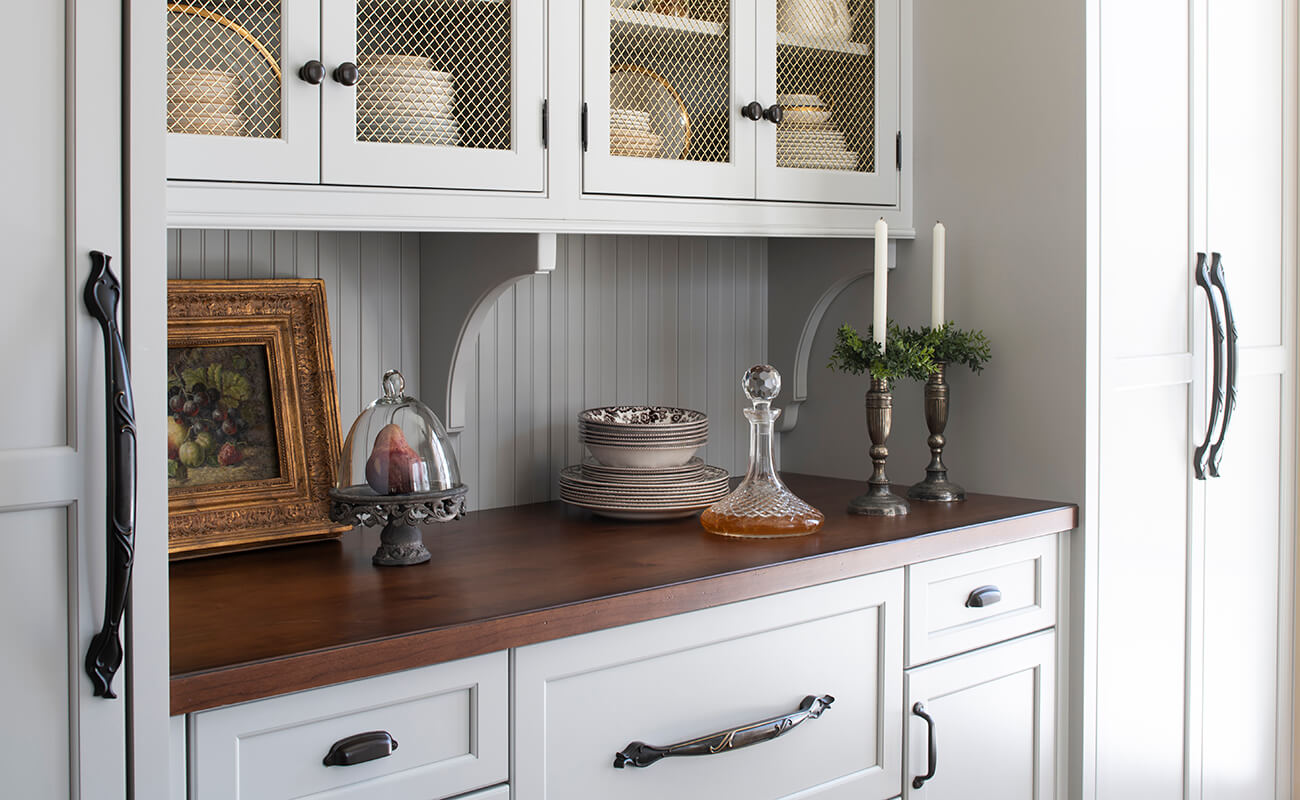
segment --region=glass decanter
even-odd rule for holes
[[[773,450],[774,423],[782,411],[771,408],[771,401],[779,392],[782,381],[776,369],[768,365],[759,365],[750,368],[742,377],[741,388],[754,407],[743,411],[750,423],[750,453],[748,471],[739,486],[730,494],[706,510],[700,518],[704,528],[712,533],[739,538],[770,538],[800,536],[818,531],[824,521],[824,515],[792,493],[781,480],[774,465]]]

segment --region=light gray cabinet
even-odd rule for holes
[[[1051,800],[1055,795],[1055,674],[1055,632],[1050,630],[908,670],[906,696],[907,769],[904,774],[904,797],[910,800]],[[935,743],[934,762],[930,762],[930,739]],[[933,766],[933,777],[923,780]]]
[[[682,615],[520,648],[515,654],[514,788],[516,800],[568,800],[686,798],[719,791],[749,798],[855,798],[883,800],[898,792],[901,766],[903,571],[896,570]],[[723,743],[713,754],[687,758],[668,758],[643,768],[614,769],[615,754],[637,742],[664,747],[795,711],[804,697],[829,695],[835,700],[818,718],[806,720],[780,737],[736,750]]]
[[[0,601],[7,611],[0,625],[0,679],[6,691],[0,765],[5,795],[30,799],[160,797],[153,778],[132,779],[132,770],[158,769],[146,732],[164,719],[154,702],[166,687],[134,682],[166,670],[165,626],[155,627],[153,611],[113,621],[94,662],[98,685],[87,675],[87,655],[117,600],[108,589],[116,554],[130,555],[115,542],[142,518],[153,524],[160,492],[140,488],[141,513],[108,499],[113,470],[123,499],[136,481],[130,470],[107,464],[106,443],[112,435],[129,457],[137,450],[135,433],[126,417],[109,426],[106,371],[149,352],[144,342],[130,340],[134,319],[148,332],[158,319],[148,291],[135,291],[156,274],[143,254],[138,272],[126,260],[125,201],[130,172],[123,164],[123,4],[72,0],[26,4],[10,8],[15,62],[23,64],[23,77],[12,84],[0,162],[5,194],[0,230],[9,263],[0,304],[0,331],[6,344],[4,365],[14,384],[0,397],[0,544],[7,554],[0,569]],[[110,255],[118,286],[107,283],[98,297],[127,342],[109,364],[102,327],[87,309],[83,290],[92,273],[92,250]],[[140,569],[149,572],[133,601],[146,607],[160,604],[157,538],[139,537]],[[135,385],[149,392],[162,373],[144,358]],[[157,436],[140,436],[140,446],[157,445]],[[139,474],[147,480],[161,473],[144,466]],[[161,403],[143,402],[144,410],[159,411]],[[126,591],[120,575],[112,585]]]

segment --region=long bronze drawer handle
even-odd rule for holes
[[[644,768],[664,758],[678,756],[704,756],[741,748],[780,737],[806,720],[818,718],[835,701],[831,695],[816,696],[810,695],[804,698],[796,711],[665,747],[656,747],[636,740],[615,755],[613,764],[615,768],[633,767]]]
[[[390,756],[398,748],[398,744],[387,731],[371,731],[350,736],[335,742],[323,760],[324,766],[351,766]]]

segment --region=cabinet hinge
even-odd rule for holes
[[[581,140],[583,153],[588,150],[588,105],[585,101],[582,106],[581,123]]]
[[[901,130],[896,135],[896,167],[898,171],[902,171],[903,161],[903,143]]]
[[[541,135],[542,141],[542,147],[545,149],[549,148],[549,99],[544,99],[542,105]]]

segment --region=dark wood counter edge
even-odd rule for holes
[[[170,713],[177,715],[408,669],[668,616],[881,571],[959,553],[1073,529],[1077,523],[1077,509],[1070,505],[1035,513],[873,545],[869,545],[767,566],[597,599],[297,655],[200,672],[175,675],[170,680]]]

